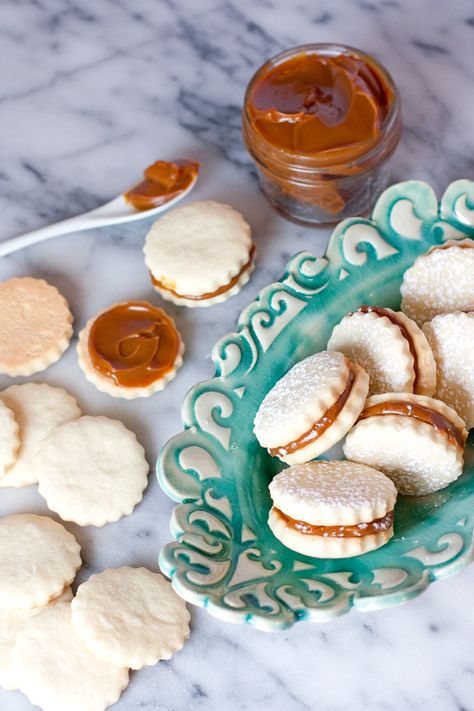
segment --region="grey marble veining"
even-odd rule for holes
[[[210,345],[232,328],[240,311],[262,286],[280,275],[289,255],[305,247],[322,254],[329,232],[293,226],[274,214],[259,192],[252,166],[241,141],[240,112],[246,82],[260,63],[280,49],[309,41],[339,41],[363,48],[379,57],[393,73],[402,94],[405,125],[402,141],[393,161],[393,179],[419,178],[428,180],[440,194],[451,180],[474,173],[474,3],[464,0],[448,3],[429,0],[109,0],[2,0],[0,7],[0,240],[94,207],[133,182],[150,159],[188,155],[203,162],[203,173],[192,197],[223,199],[242,211],[252,225],[259,254],[257,271],[241,293],[225,304],[194,312],[169,306],[183,334],[187,348],[185,364],[177,379],[162,393],[147,401],[121,402],[99,393],[81,376],[73,348],[47,372],[32,379],[65,386],[77,395],[84,411],[118,417],[138,433],[152,465],[162,443],[180,429],[179,406],[191,384],[211,375]],[[132,683],[115,708],[119,711],[253,711],[257,709],[276,711],[470,711],[474,710],[473,611],[474,567],[432,587],[419,599],[400,607],[366,614],[354,613],[323,626],[301,624],[276,636],[225,624],[194,608],[192,638],[172,661],[132,674]],[[27,274],[42,276],[58,286],[71,302],[78,330],[97,309],[126,298],[157,298],[149,285],[141,250],[147,224],[68,235],[1,260],[0,279]],[[103,567],[142,563],[156,570],[156,552],[170,537],[168,524],[172,506],[151,475],[146,497],[131,516],[101,529],[70,527],[83,545],[85,564],[80,580]],[[22,490],[1,490],[0,515],[16,511],[47,511],[33,487]],[[0,691],[0,711],[26,711],[32,707],[23,695]],[[11,381],[0,377],[1,388]]]

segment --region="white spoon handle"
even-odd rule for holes
[[[31,245],[44,241],[53,237],[73,232],[92,228],[98,224],[95,221],[86,217],[87,213],[86,214],[73,217],[35,230],[13,238],[0,242],[0,257],[7,255]]]

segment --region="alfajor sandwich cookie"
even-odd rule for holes
[[[396,489],[391,480],[382,473],[368,466],[351,462],[334,460],[330,461],[317,461],[294,465],[283,471],[274,478],[269,487],[273,504],[268,521],[275,536],[287,547],[304,555],[321,558],[340,558],[356,556],[381,547],[393,536],[393,512],[397,495]]]
[[[474,310],[474,240],[470,239],[457,240],[451,240],[441,245],[434,246],[425,254],[419,256],[411,267],[405,272],[401,288],[402,301],[401,308],[406,314],[420,325],[432,319],[439,314],[452,312],[458,310]]]
[[[430,396],[434,394],[436,382],[436,365],[427,339],[416,323],[404,314],[385,307],[362,305],[356,312],[350,313],[334,328],[328,343],[328,349],[342,352],[349,358],[363,367],[370,377],[369,394],[388,392],[413,392]]]
[[[203,201],[188,204],[170,211],[153,225],[147,236],[144,251],[146,264],[150,272],[153,286],[164,299],[189,307],[205,307],[224,301],[238,292],[248,280],[254,268],[255,248],[252,241],[250,227],[241,214],[228,205],[213,201]]]
[[[347,435],[343,448],[348,459],[375,467],[388,475],[394,482],[400,494],[423,495],[437,491],[447,486],[461,475],[463,466],[463,450],[467,434],[463,420],[454,410],[444,403],[433,398],[407,393],[388,393],[369,397],[356,424]]]
[[[454,312],[456,313],[438,315],[430,322],[424,324],[423,330],[431,346],[435,357],[437,368],[437,380],[436,397],[443,401],[456,410],[465,421],[467,429],[474,428],[474,312]]]
[[[267,448],[270,454],[289,464],[305,462],[317,457],[343,438],[359,416],[367,396],[369,377],[363,369],[339,352],[323,351],[307,358],[293,366],[275,385],[265,397],[259,408],[254,421],[254,432],[261,446]]]

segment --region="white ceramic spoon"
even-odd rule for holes
[[[4,256],[29,246],[51,238],[73,232],[134,221],[155,216],[169,209],[185,197],[193,189],[198,176],[196,174],[191,184],[183,191],[156,207],[145,210],[138,210],[125,200],[123,193],[102,206],[82,214],[4,241],[0,243],[0,257]]]

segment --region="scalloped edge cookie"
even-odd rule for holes
[[[6,404],[13,412],[19,425],[20,444],[16,460],[0,480],[0,487],[24,487],[37,483],[33,461],[41,443],[56,427],[81,415],[76,399],[63,388],[55,387],[45,383],[24,383],[12,385],[0,393],[0,400]]]
[[[0,397],[0,485],[9,468],[13,465],[17,458],[20,447],[19,425],[14,413]]]
[[[190,633],[189,625],[190,615],[185,602],[174,590],[169,582],[161,575],[142,567],[136,568],[125,566],[118,568],[111,568],[90,577],[88,581],[80,585],[72,604],[72,619],[79,633],[89,648],[101,658],[119,666],[126,666],[136,670],[164,659],[170,659],[184,644]]]
[[[2,347],[0,354],[0,372],[11,376],[28,375],[42,371],[58,360],[68,347],[73,330],[72,326],[73,318],[66,300],[55,287],[44,280],[31,277],[19,277],[0,283],[0,340]]]
[[[314,461],[292,466],[276,475],[268,487],[273,503],[268,522],[275,536],[285,545],[293,550],[312,557],[333,558],[349,557],[367,552],[385,544],[393,534],[393,512],[398,492],[391,480],[381,472],[369,466],[347,461],[332,460],[328,461]],[[376,532],[344,537],[309,531],[310,527],[336,527],[355,526],[364,528],[375,522]],[[388,516],[392,516],[383,522],[378,521]]]
[[[34,615],[39,613],[45,607],[37,607],[27,610],[12,610],[5,611],[0,608],[0,686],[7,690],[16,690],[18,686],[13,664],[12,653],[16,640],[17,635],[29,618]],[[53,605],[62,602],[70,602],[74,596],[72,590],[68,585],[59,596],[54,598],[47,603],[47,605]]]
[[[129,682],[129,671],[100,659],[84,645],[82,638],[72,621],[71,604],[62,602],[44,609],[36,615],[29,618],[18,634],[12,655],[15,674],[18,680],[19,689],[25,694],[31,702],[49,711],[102,711],[117,701]]]
[[[262,402],[254,420],[254,432],[261,446],[267,448],[270,454],[289,464],[306,462],[325,452],[343,437],[352,426],[362,410],[368,391],[369,378],[363,369],[340,353],[329,351],[322,351],[299,362],[282,377],[269,392]],[[318,425],[329,417],[333,408],[337,409],[331,422],[318,432]],[[345,398],[340,409],[337,408],[341,398]]]
[[[38,482],[40,495],[46,500],[48,507],[66,521],[71,521],[82,526],[90,525],[99,526],[116,521],[124,516],[129,515],[141,500],[148,481],[149,466],[146,460],[143,446],[139,443],[135,434],[120,421],[101,416],[83,416],[58,427],[44,440],[35,457],[34,468]]]
[[[113,397],[127,399],[146,398],[164,389],[168,383],[176,377],[178,370],[182,367],[185,348],[184,343],[173,319],[167,314],[168,318],[173,322],[180,341],[179,351],[172,369],[159,379],[146,387],[125,387],[118,385],[108,378],[102,375],[95,369],[89,353],[88,343],[91,328],[96,319],[102,314],[125,302],[118,302],[98,312],[95,316],[88,320],[85,326],[79,333],[77,347],[78,362],[86,379],[100,391]]]
[[[454,410],[441,401],[429,397],[405,393],[389,393],[373,396],[368,399],[361,417],[347,435],[343,447],[344,453],[347,459],[372,466],[383,472],[393,480],[400,494],[409,495],[425,495],[443,489],[462,474],[463,462],[463,448],[467,433],[464,422]],[[450,429],[450,435],[440,430],[433,424],[411,415],[411,406],[421,406],[434,413],[441,416]],[[408,403],[407,414],[396,414],[393,408],[393,403]],[[386,406],[387,414],[370,414],[370,408]],[[458,442],[454,435],[460,437]]]
[[[436,364],[427,339],[416,323],[401,312],[397,312],[387,307],[376,307],[363,305],[355,312],[349,313],[334,328],[328,342],[328,349],[342,352],[354,362],[358,363],[369,375],[369,395],[386,392],[412,392],[430,396],[434,394],[436,383]]]
[[[43,606],[59,595],[74,580],[77,570],[81,567],[80,547],[74,536],[62,525],[48,517],[34,514],[16,514],[0,518],[0,607],[5,610],[27,609]]]
[[[460,240],[450,240],[442,244],[433,246],[426,253],[419,255],[412,266],[405,271],[400,289],[402,297],[401,309],[411,318],[417,322],[419,326],[440,314],[460,310],[474,310],[474,240],[468,238]]]
[[[458,412],[461,417],[465,420],[467,429],[474,428],[474,312],[456,312],[449,314],[441,314],[423,325],[423,330],[430,344],[436,359],[438,378],[436,396]]]
[[[207,307],[224,301],[236,294],[249,279],[254,267],[255,253],[250,227],[241,214],[225,203],[209,200],[190,203],[170,211],[153,224],[146,237],[144,248],[145,262],[150,272],[154,289],[165,299],[179,305],[191,308]]]

